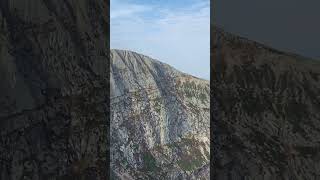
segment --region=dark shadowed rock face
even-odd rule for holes
[[[209,106],[210,102],[209,93],[209,82],[180,72],[174,69],[168,65],[139,54],[129,51],[111,50],[111,122],[110,126],[111,134],[111,167],[114,179],[209,179]]]
[[[107,149],[107,103],[108,55],[107,38],[108,30],[107,7],[104,1],[94,0],[29,0],[25,1],[13,0],[1,0],[0,5],[0,119],[0,179],[7,180],[30,179],[34,180],[55,179],[107,179],[106,171],[107,165],[106,159]]]
[[[291,54],[280,52],[257,43],[227,33],[215,28],[212,44],[212,58],[215,60],[212,67],[214,74],[212,96],[214,114],[212,123],[215,136],[213,140],[214,144],[214,179],[242,179],[255,180],[294,179],[303,179],[307,180],[320,178],[320,153],[320,145],[319,141],[320,135],[320,62]]]

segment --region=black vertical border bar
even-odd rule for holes
[[[219,130],[218,126],[219,120],[219,107],[217,99],[216,85],[219,83],[219,66],[220,49],[219,45],[220,43],[220,39],[215,25],[216,23],[215,8],[215,0],[211,0],[210,5],[210,175],[211,179],[217,179],[216,174],[216,164],[219,149],[219,145],[218,141],[219,137]]]
[[[107,71],[106,88],[106,92],[107,90],[106,96],[107,94],[106,101],[106,123],[107,123],[106,127],[107,127],[106,131],[107,137],[106,136],[107,141],[107,145],[106,164],[107,162],[106,168],[107,166],[106,173],[106,174],[109,180],[110,178],[111,173],[110,162],[110,107],[111,109],[110,104],[110,0],[104,0],[105,2],[106,11],[105,12],[107,15],[107,19],[108,21],[104,28],[106,33],[106,45],[105,43],[107,50],[107,66],[106,73]]]
[[[214,119],[213,112],[213,105],[214,101],[213,96],[213,85],[215,76],[214,69],[215,63],[214,65],[215,60],[213,56],[212,48],[213,46],[213,38],[215,38],[215,36],[213,32],[214,14],[214,0],[210,0],[210,179],[212,179],[214,174],[214,153],[213,148],[214,144],[213,137],[214,139],[213,126],[213,117]]]

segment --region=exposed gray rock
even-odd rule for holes
[[[143,55],[128,51],[118,50],[112,50],[111,53],[111,122],[110,126],[111,136],[111,167],[114,179],[209,179],[209,138],[209,109],[210,99],[209,92],[210,86],[208,81],[196,78],[178,71],[168,65]]]
[[[108,8],[104,1],[94,0],[27,0],[23,1],[15,0],[0,0],[0,126],[1,130],[0,147],[0,179],[7,180],[30,179],[34,180],[55,179],[106,179],[107,173],[107,122],[108,118],[107,113],[108,66],[108,32]]]
[[[212,97],[214,113],[212,122],[214,147],[213,160],[214,170],[213,174],[215,179],[224,179],[235,180],[239,179],[254,180],[269,180],[282,179],[291,180],[296,179],[311,180],[320,178],[319,154],[320,141],[320,62],[289,53],[281,52],[252,41],[227,33],[220,29],[214,27],[212,42],[212,56],[215,61],[212,65],[213,76],[212,83]]]

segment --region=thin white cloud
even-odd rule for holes
[[[119,8],[119,7],[111,11],[110,15],[111,21],[112,19],[121,18],[127,18],[138,13],[140,13],[152,10],[153,9],[149,6],[140,5],[134,4],[124,4],[122,5],[126,7],[124,8]]]
[[[111,19],[111,48],[134,50],[165,62],[184,72],[203,78],[209,79],[210,75],[210,14],[209,1],[200,1],[188,7],[175,8],[169,9],[162,9],[161,7],[132,4],[127,4],[121,7],[127,10],[126,14],[120,9],[114,8],[111,4],[111,14],[115,13]],[[148,14],[141,15],[146,12]]]

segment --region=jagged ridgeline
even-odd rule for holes
[[[299,179],[303,180],[320,179],[320,140],[320,61],[310,59],[289,53],[281,52],[252,41],[231,34],[213,27],[212,51],[212,57],[214,61],[212,69],[214,74],[212,82],[212,95],[213,107],[216,111],[213,117],[212,127],[215,135],[213,139],[214,156],[214,179],[224,179],[235,180],[239,179],[256,180],[266,180]]]
[[[107,114],[108,106],[107,100],[108,96],[109,61],[108,32],[109,23],[107,1],[94,0],[0,0],[0,7],[0,159],[0,180],[85,180],[108,180],[107,170],[108,164],[107,158],[108,150],[108,118]]]
[[[209,81],[203,80],[180,72],[166,64],[137,53],[123,50],[111,50],[111,122],[110,126],[111,136],[111,166],[113,179],[209,179],[209,117],[210,95],[209,97],[210,86]]]

